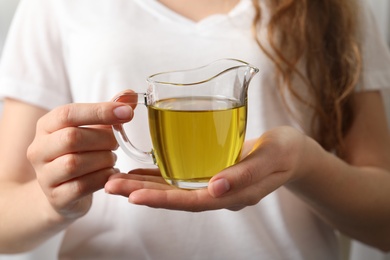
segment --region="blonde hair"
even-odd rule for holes
[[[271,15],[267,25],[269,49],[265,48],[257,35],[257,28],[261,22],[262,10],[258,0],[253,0],[256,14],[253,24],[256,40],[261,49],[272,59],[276,66],[280,91],[284,91],[283,86],[298,100],[312,109],[315,113],[311,123],[313,136],[326,150],[335,150],[338,154],[342,153],[342,144],[343,137],[348,130],[353,119],[353,111],[351,105],[351,96],[361,74],[361,58],[360,49],[357,38],[358,34],[357,5],[354,0],[328,0],[324,1],[302,0],[266,0],[266,6],[269,10]],[[311,103],[304,99],[294,90],[293,77],[299,77],[305,84],[311,96]],[[305,73],[299,70],[297,64],[303,61]]]

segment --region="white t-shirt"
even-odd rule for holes
[[[247,129],[247,139],[255,138],[268,129],[282,125],[293,125],[308,133],[307,120],[299,124],[287,114],[274,84],[274,65],[260,50],[252,38],[251,27],[254,12],[250,0],[243,0],[227,15],[213,15],[199,22],[194,22],[168,9],[155,0],[27,0],[22,0],[11,29],[0,68],[0,95],[19,99],[32,104],[49,109],[71,102],[94,102],[109,101],[117,92],[129,88],[141,93],[146,90],[146,77],[157,72],[196,67],[217,59],[229,57],[244,60],[258,67],[261,71],[252,81],[249,91],[249,117]],[[285,188],[279,188],[256,205],[237,212],[222,210],[198,213],[191,213],[148,208],[129,204],[126,198],[106,194],[102,191],[96,192],[92,208],[88,214],[71,225],[65,232],[58,254],[60,259],[262,259],[282,260],[307,259],[325,260],[338,258],[338,245],[333,229],[318,218],[304,203]],[[365,88],[370,89],[381,89],[390,85],[390,57],[372,22],[369,18],[367,32],[369,36],[365,38]],[[150,148],[145,109],[137,108],[135,118],[130,124],[134,129],[129,136],[142,148]],[[127,158],[119,149],[117,166],[125,173],[133,168],[146,166]],[[265,34],[265,27],[258,34]]]

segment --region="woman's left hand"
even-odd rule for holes
[[[187,190],[177,188],[167,184],[161,176],[158,169],[137,169],[125,174],[117,174],[112,176],[104,187],[107,193],[120,195],[128,197],[131,203],[153,207],[197,212],[201,211],[221,209],[239,210],[247,206],[256,204],[263,198],[283,185],[302,177],[307,171],[307,167],[310,163],[309,154],[311,153],[308,143],[309,138],[294,128],[288,127],[280,127],[264,133],[258,140],[246,142],[243,159],[235,165],[225,169],[212,178],[207,189]],[[245,153],[245,149],[250,151]]]

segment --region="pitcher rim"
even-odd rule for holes
[[[251,64],[242,60],[233,58],[224,58],[216,60],[215,60],[205,65],[197,67],[191,69],[175,70],[168,71],[156,73],[151,75],[147,78],[147,82],[153,84],[162,84],[180,86],[188,86],[200,84],[210,81],[223,74],[229,71],[234,70],[241,67],[248,67],[252,69],[257,73],[259,69]],[[228,60],[240,63],[242,65],[238,65],[232,66],[222,70],[218,73],[204,80],[188,83],[167,82],[163,81],[153,80],[153,77],[160,75],[171,73],[182,72],[197,70],[207,67],[211,65],[220,61],[230,61]]]

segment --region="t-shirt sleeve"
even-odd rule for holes
[[[65,49],[63,45],[61,31],[59,24],[55,6],[56,1],[46,0],[22,0],[19,5],[10,28],[9,33],[3,51],[0,64],[0,99],[7,97],[17,99],[43,108],[50,109],[60,105],[72,102],[65,65]]]
[[[360,7],[362,15],[359,17],[361,26],[361,43],[363,64],[362,73],[362,77],[359,86],[357,87],[357,91],[390,89],[390,52],[389,47],[386,42],[383,35],[380,32],[375,18],[369,5],[364,1],[360,1]]]

